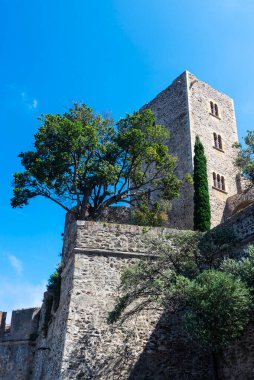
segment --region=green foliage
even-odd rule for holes
[[[210,228],[211,215],[209,198],[208,185],[207,174],[206,159],[203,146],[198,136],[196,138],[194,150],[195,155],[194,158],[194,172],[193,176],[194,188],[194,230],[205,231],[209,230]]]
[[[254,183],[254,131],[253,131],[248,130],[247,133],[246,137],[244,139],[246,146],[244,149],[241,144],[234,144],[235,147],[238,148],[238,155],[236,159],[236,165],[240,170],[244,177],[248,179],[253,185]]]
[[[181,312],[188,333],[205,348],[215,352],[230,344],[241,335],[250,319],[251,313],[254,309],[254,247],[250,247],[248,252],[239,260],[230,253],[236,240],[232,229],[223,228],[203,233],[199,232],[176,232],[167,236],[168,240],[155,239],[147,241],[150,246],[150,251],[153,256],[149,259],[141,261],[122,271],[121,282],[122,297],[118,298],[116,307],[109,315],[108,322],[113,323],[119,320],[121,321],[147,308],[160,307],[164,312],[164,317],[173,313]],[[227,238],[231,238],[231,243],[227,242]],[[231,254],[231,259],[225,258],[224,253],[228,258]]]
[[[248,288],[249,288],[252,295],[254,297],[254,246],[249,246],[249,247],[244,257],[243,257],[239,260],[230,259],[230,258],[224,260],[221,265],[221,270],[232,275],[236,278],[238,278],[245,283]],[[254,298],[253,299],[253,303],[254,302]]]
[[[187,310],[185,316],[185,322],[190,335],[198,341],[205,347],[213,351],[217,351],[233,342],[237,338],[241,335],[249,320],[249,316],[251,304],[251,300],[250,293],[246,286],[241,280],[233,278],[231,275],[215,270],[207,270],[202,273],[195,279],[191,281],[186,281],[185,287]]]
[[[170,155],[166,142],[170,136],[164,127],[155,124],[154,116],[151,110],[137,112],[122,119],[115,125],[111,118],[95,115],[92,110],[85,105],[75,103],[73,108],[62,115],[55,115],[47,114],[40,117],[42,124],[35,136],[34,145],[34,150],[20,153],[21,162],[25,170],[14,174],[14,195],[11,201],[12,207],[22,207],[28,204],[29,200],[37,196],[42,196],[53,201],[68,211],[75,209],[76,217],[80,219],[98,219],[105,208],[118,202],[136,205],[149,194],[160,191],[162,199],[170,200],[178,195],[180,183],[173,173],[176,159]]]
[[[59,264],[56,270],[50,277],[48,281],[47,288],[48,291],[53,295],[54,303],[54,312],[58,308],[60,299],[61,285],[61,276],[62,268]]]
[[[220,226],[212,230],[206,232],[200,235],[199,246],[199,250],[202,256],[202,261],[207,268],[212,268],[212,267],[216,268],[220,266],[223,257],[227,256],[230,257],[235,246],[237,242],[236,236],[232,227]]]
[[[151,202],[145,201],[141,201],[137,206],[132,212],[132,219],[133,223],[142,226],[162,226],[168,219],[168,214],[169,206],[170,205],[165,202],[156,202],[149,204]]]
[[[46,337],[47,335],[49,323],[50,323],[52,315],[52,309],[53,307],[55,312],[56,311],[59,305],[60,300],[61,284],[61,278],[62,268],[60,264],[59,264],[56,269],[56,270],[50,277],[48,281],[47,288],[48,294],[45,299],[45,312],[43,326],[44,336]]]

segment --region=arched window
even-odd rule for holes
[[[219,113],[218,106],[217,104],[212,102],[211,100],[210,102],[210,110],[211,114],[217,117],[219,117]]]
[[[215,188],[223,191],[226,192],[225,180],[224,176],[222,176],[213,172],[213,187]]]
[[[223,176],[221,176],[221,188],[224,192],[225,190],[225,180]]]
[[[218,135],[218,148],[222,150],[222,139],[220,135]]]
[[[210,101],[210,105],[211,113],[214,114],[214,105],[212,101]]]
[[[214,112],[215,116],[219,117],[217,116],[219,116],[218,110],[218,108],[217,104],[214,104]]]
[[[220,189],[221,189],[221,179],[219,174],[217,174],[217,188]]]
[[[213,172],[213,181],[214,187],[217,187],[216,174],[217,173]]]
[[[218,143],[217,134],[215,133],[213,133],[214,139],[214,146],[217,147]]]

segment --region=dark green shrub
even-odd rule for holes
[[[193,176],[194,186],[194,230],[205,231],[210,230],[211,220],[211,214],[209,198],[207,173],[206,158],[204,152],[204,148],[198,136],[196,138],[194,152],[195,153],[194,160],[194,172]]]

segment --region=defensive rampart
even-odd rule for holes
[[[112,326],[107,323],[108,312],[113,309],[119,290],[121,270],[128,265],[147,258],[153,258],[154,237],[164,240],[167,235],[186,233],[182,231],[160,228],[147,228],[128,225],[75,221],[68,217],[66,221],[61,292],[59,307],[55,311],[50,294],[46,293],[40,313],[39,327],[36,321],[37,309],[29,314],[35,317],[24,318],[23,326],[13,328],[15,341],[6,341],[8,331],[3,334],[1,329],[0,347],[2,360],[0,366],[1,380],[18,379],[46,380],[71,379],[118,379],[129,380],[133,379],[174,380],[214,379],[213,359],[189,339],[181,327],[180,316],[174,316],[170,321],[164,317],[163,309],[149,309],[136,316],[127,319],[122,325]],[[254,379],[254,329],[250,325],[247,333],[241,340],[221,355],[219,367],[220,376],[222,380],[247,379]],[[241,250],[254,240],[254,206],[252,205],[235,215],[216,229],[228,227],[233,228],[238,241],[237,249]],[[21,368],[21,363],[30,363],[24,366],[22,375],[16,368]],[[22,337],[27,339],[25,346],[19,344]],[[39,334],[36,341],[31,340],[36,338],[35,333]],[[27,347],[22,352],[20,347]]]

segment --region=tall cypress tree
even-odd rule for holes
[[[196,138],[194,150],[194,173],[193,177],[194,183],[194,230],[205,231],[210,230],[211,220],[211,214],[209,198],[208,185],[207,173],[206,158],[204,152],[204,148],[198,136]]]

